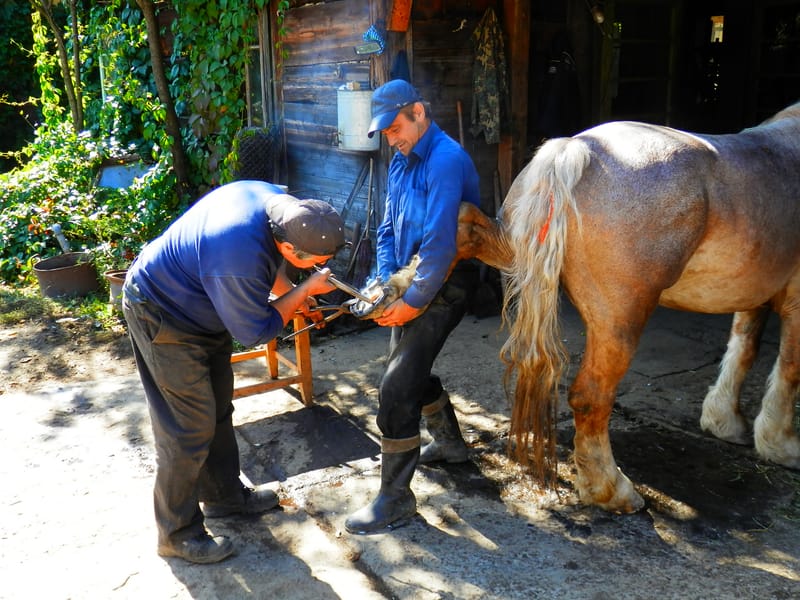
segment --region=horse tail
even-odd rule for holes
[[[515,180],[504,202],[503,219],[513,251],[513,261],[507,273],[507,284],[503,310],[503,321],[510,333],[501,351],[501,356],[506,365],[505,383],[507,390],[514,373],[517,377],[511,420],[509,446],[517,460],[531,467],[531,454],[534,475],[547,487],[554,489],[557,475],[556,438],[556,414],[559,397],[559,383],[567,357],[561,338],[558,315],[560,276],[564,262],[567,239],[568,218],[570,210],[581,223],[572,191],[590,160],[589,148],[581,140],[573,138],[555,138],[545,143],[529,164]]]

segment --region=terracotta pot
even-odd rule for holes
[[[122,286],[124,285],[127,269],[118,269],[114,270],[105,271],[104,276],[107,280],[109,284],[109,302],[113,308],[120,310],[121,308],[122,292]]]

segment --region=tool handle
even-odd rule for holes
[[[354,287],[338,279],[331,274],[328,279],[330,283],[342,291],[358,299],[368,303],[372,302],[370,299]],[[319,266],[315,265],[315,270],[319,271],[323,270]]]

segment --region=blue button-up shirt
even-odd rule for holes
[[[449,268],[456,254],[456,239],[459,204],[464,201],[480,206],[478,174],[473,162],[460,145],[432,122],[407,157],[397,151],[393,157],[389,167],[385,217],[377,232],[377,266],[379,276],[385,281],[395,272],[409,263],[414,254],[419,254],[420,262],[411,286],[402,299],[412,307],[419,308],[427,306],[445,282]]]

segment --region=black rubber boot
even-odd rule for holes
[[[461,433],[455,413],[447,392],[443,391],[438,400],[431,404],[423,406],[422,413],[424,417],[427,430],[434,440],[423,447],[421,451],[419,462],[424,463],[443,461],[450,463],[459,463],[468,461],[468,450]]]
[[[416,499],[409,486],[419,458],[419,436],[403,440],[390,440],[385,437],[382,441],[381,485],[378,495],[371,503],[352,514],[345,520],[345,527],[348,532],[355,534],[368,534],[397,528],[406,524],[416,513]],[[397,447],[399,443],[400,448],[411,448],[398,451],[387,451],[387,447]]]

